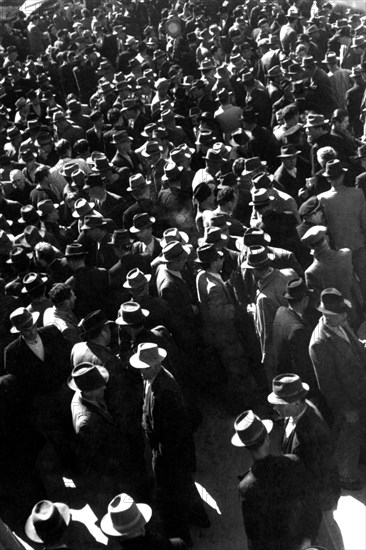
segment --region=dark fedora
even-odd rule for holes
[[[253,107],[245,107],[243,110],[241,119],[245,122],[252,122],[256,121],[258,114],[254,109]]]
[[[109,162],[107,158],[108,157],[102,156],[104,157],[98,157],[94,159],[94,166],[91,170],[98,172],[105,172],[109,170],[111,170],[112,166]]]
[[[155,218],[151,216],[147,213],[142,213],[140,214],[136,214],[133,218],[133,225],[130,229],[131,234],[132,233],[137,233],[142,230],[152,226],[155,222]]]
[[[147,182],[143,175],[141,173],[137,173],[130,176],[129,181],[129,186],[126,191],[133,192],[139,190],[145,189],[149,184],[150,186],[150,182]]]
[[[20,264],[24,262],[28,262],[32,257],[32,252],[28,252],[26,251],[30,249],[23,246],[14,246],[11,250],[9,254],[9,259],[5,262],[8,264],[13,264],[15,265]]]
[[[85,256],[87,253],[82,244],[78,243],[72,243],[68,245],[67,244],[64,256],[67,258],[75,258]]]
[[[150,157],[155,154],[159,154],[163,151],[163,147],[156,141],[147,141],[145,144],[144,148],[141,152],[141,155],[147,158]]]
[[[117,247],[121,246],[126,247],[128,244],[130,248],[130,246],[132,242],[133,242],[127,229],[121,229],[117,230],[114,230],[111,240],[108,244],[110,244],[113,246]]]
[[[230,227],[232,223],[226,219],[228,218],[223,214],[219,212],[213,212],[213,213],[209,219],[209,224],[212,228],[212,226],[222,228],[222,229]]]
[[[355,156],[349,157],[353,160],[361,159],[366,157],[366,144],[359,146],[357,150],[357,155]]]
[[[79,322],[78,326],[80,329],[81,336],[86,337],[90,334],[103,327],[109,324],[113,324],[113,321],[107,319],[104,313],[100,310],[96,310],[90,313]]]
[[[104,228],[108,225],[108,221],[105,219],[99,216],[95,215],[87,215],[89,216],[85,216],[83,226],[82,224],[81,230],[86,230],[98,228]]]
[[[299,155],[302,152],[296,148],[294,144],[290,143],[281,147],[281,154],[277,156],[279,157],[277,158],[287,158]]]
[[[20,212],[21,216],[18,221],[18,223],[27,225],[31,225],[35,222],[38,223],[40,219],[38,214],[34,206],[32,205],[26,205],[21,207]]]
[[[301,238],[301,242],[311,249],[317,244],[323,241],[327,233],[327,228],[324,226],[317,225],[319,226],[314,226],[309,229]]]
[[[118,132],[117,130],[113,136],[112,142],[116,144],[125,142],[132,141],[132,139],[128,134],[126,130],[119,130]]]
[[[242,241],[243,245],[247,247],[256,246],[267,246],[267,244],[271,242],[271,237],[262,230],[261,229],[252,227],[247,229],[244,234]],[[239,245],[239,250],[243,249]],[[239,242],[240,244],[240,239]]]
[[[315,196],[310,198],[301,205],[299,209],[299,214],[302,218],[311,215],[317,211],[321,208],[321,204],[317,196]]]
[[[72,214],[73,218],[82,218],[86,216],[86,215],[90,215],[93,211],[95,204],[94,202],[89,202],[84,198],[80,198],[75,201],[74,206],[74,210]]]
[[[166,230],[165,230],[163,234],[163,238],[161,240],[160,244],[163,249],[168,243],[169,243],[173,241],[178,241],[182,243],[183,244],[188,244],[189,240],[188,236],[185,232],[181,231],[180,231],[176,228],[170,228]]]
[[[310,294],[303,279],[301,278],[297,278],[289,281],[286,286],[286,291],[282,295],[288,300],[299,300]]]
[[[103,187],[104,183],[101,174],[98,172],[92,172],[87,176],[86,181],[84,187],[84,189],[88,189],[98,187]]]
[[[103,366],[95,365],[89,362],[83,362],[73,368],[72,372],[67,381],[68,387],[74,391],[85,391],[83,392],[94,391],[100,389],[106,385],[109,379],[109,373]]]
[[[264,246],[260,246],[254,245],[256,246],[250,246],[246,260],[243,262],[242,267],[252,269],[261,268],[270,265],[273,260],[275,258],[274,254],[268,252],[268,250]]]
[[[119,325],[130,325],[143,324],[148,316],[150,311],[141,308],[140,304],[132,301],[123,303],[119,310],[117,318],[115,322]]]
[[[273,424],[270,420],[266,420],[262,421],[252,410],[246,410],[237,417],[234,424],[235,433],[231,439],[232,444],[237,447],[249,447],[262,439],[262,437],[267,435],[272,430]]]
[[[344,169],[341,162],[339,159],[332,159],[327,162],[325,171],[323,174],[324,177],[330,179],[336,179],[348,171],[345,167]]]
[[[267,163],[263,161],[258,157],[251,157],[253,158],[245,159],[244,164],[244,169],[242,172],[242,176],[247,176],[260,169],[261,170],[266,167]]]
[[[208,145],[213,143],[216,139],[213,134],[214,133],[210,130],[203,130],[199,132],[199,133],[196,140],[196,145]]]
[[[320,296],[320,301],[317,307],[317,309],[323,313],[331,315],[335,315],[340,314],[347,312],[352,308],[352,303],[348,300],[343,298],[342,294],[338,290],[334,288],[328,288],[323,290]]]
[[[9,318],[13,326],[11,327],[10,332],[16,334],[24,330],[30,329],[36,324],[40,314],[39,312],[29,312],[25,307],[19,307],[12,312]]]
[[[134,268],[128,272],[126,276],[126,280],[123,284],[123,287],[129,289],[140,288],[145,286],[150,283],[151,278],[151,274],[145,274],[138,268]]]
[[[202,157],[206,160],[211,162],[222,163],[223,161],[223,157],[221,151],[217,150],[213,149],[215,148],[209,148],[207,152],[205,157]]]
[[[199,264],[210,264],[215,261],[219,258],[223,257],[223,253],[220,251],[218,251],[214,243],[204,243],[197,248],[197,259],[194,261]]]
[[[44,274],[37,273],[33,272],[31,272],[24,276],[23,281],[22,281],[24,286],[23,287],[21,291],[24,295],[26,293],[30,293],[34,290],[46,284],[48,280],[48,277]]]
[[[203,238],[197,240],[199,244],[208,243],[212,243],[216,244],[228,240],[228,236],[224,233],[222,233],[221,227],[217,227],[213,226],[212,227],[208,227],[205,229],[205,233]]]
[[[42,218],[46,217],[53,212],[59,207],[59,205],[55,203],[53,203],[51,199],[45,199],[37,203],[37,211],[38,215]]]
[[[166,245],[163,249],[162,254],[162,262],[167,263],[174,261],[183,257],[188,257],[190,253],[190,249],[187,245],[183,245],[178,241],[172,241]]]
[[[58,541],[65,531],[70,523],[71,519],[70,509],[66,504],[57,502],[54,503],[48,500],[42,500],[34,506],[30,515],[25,524],[25,532],[29,539],[37,543],[42,543],[51,544]]]
[[[252,201],[248,204],[257,208],[266,206],[270,204],[270,202],[274,200],[274,198],[269,195],[268,190],[269,189],[264,188],[260,188],[258,189],[254,189],[252,192]]]
[[[182,169],[183,171],[183,166],[178,166],[175,162],[171,161],[169,161],[165,164],[164,169],[164,174],[161,179],[162,181],[167,182],[171,181],[171,182],[175,181],[180,180]]]
[[[273,379],[272,386],[272,392],[268,396],[268,402],[272,404],[289,404],[304,398],[307,394],[309,390],[308,384],[302,382],[301,378],[297,374],[285,373],[277,376]]]

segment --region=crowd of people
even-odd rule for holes
[[[39,497],[24,527],[28,540],[54,548],[66,543],[71,522],[69,504],[51,502],[43,486],[36,460],[47,445],[53,449],[62,470],[75,478],[90,502],[103,492],[109,499],[100,526],[112,542],[132,549],[191,548],[190,524],[209,529],[210,519],[195,486],[196,457],[194,435],[202,421],[202,404],[207,395],[219,399],[234,423],[233,445],[246,448],[254,464],[238,485],[249,550],[303,550],[327,540],[328,550],[343,550],[342,537],[333,516],[341,490],[360,491],[364,485],[359,465],[366,440],[366,316],[366,17],[343,4],[303,0],[224,0],[153,0],[87,1],[60,3],[4,23],[1,35],[0,70],[0,395],[2,448],[0,453],[5,486],[8,471],[22,488],[31,483]],[[271,454],[268,427],[264,417],[282,431],[281,455]]]

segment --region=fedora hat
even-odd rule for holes
[[[242,172],[242,176],[247,176],[260,169],[261,170],[267,166],[267,162],[263,161],[258,157],[251,157],[253,158],[245,159],[244,164],[244,169]]]
[[[302,61],[301,66],[304,68],[310,68],[316,65],[315,60],[313,56],[307,56],[302,59]]]
[[[141,155],[147,158],[150,157],[155,154],[159,154],[163,151],[163,147],[156,141],[147,141],[144,147],[141,152]]]
[[[81,230],[85,230],[99,228],[104,228],[108,225],[108,221],[102,217],[95,215],[89,215],[85,216],[83,225],[81,226]]]
[[[252,201],[248,203],[248,204],[257,208],[267,206],[269,203],[275,199],[268,194],[268,189],[264,188],[260,188],[258,189],[254,189],[252,192]]]
[[[286,286],[286,291],[282,295],[288,300],[299,300],[310,294],[303,279],[297,278],[289,281]]]
[[[215,261],[219,258],[223,257],[223,253],[220,251],[218,251],[214,243],[203,243],[196,249],[197,255],[197,259],[194,261],[199,264],[210,264]]]
[[[74,206],[74,210],[72,214],[72,217],[77,218],[82,218],[87,215],[90,215],[93,211],[95,204],[94,202],[89,202],[84,198],[80,198],[75,201]]]
[[[137,348],[137,352],[130,358],[130,362],[131,366],[135,368],[140,369],[148,368],[157,364],[161,364],[164,359],[166,358],[167,354],[166,350],[157,346],[157,344],[153,343],[140,343]]]
[[[126,229],[117,229],[119,230],[114,230],[111,240],[107,243],[110,244],[116,247],[122,246],[126,247],[126,245],[128,245],[127,247],[130,248],[133,241],[132,240],[129,231]]]
[[[309,390],[309,385],[302,382],[301,378],[296,374],[288,373],[284,373],[275,377],[272,382],[272,392],[269,394],[267,399],[270,404],[283,404],[285,405],[299,400],[305,398]]]
[[[72,372],[67,381],[68,387],[74,391],[82,391],[86,392],[100,389],[106,385],[109,379],[109,373],[103,366],[95,365],[89,362],[82,362],[73,368]]]
[[[335,64],[337,63],[339,58],[337,57],[336,53],[332,51],[328,51],[325,56],[323,63],[330,64]]]
[[[326,164],[326,169],[324,173],[323,171],[323,176],[326,178],[332,179],[337,178],[346,172],[347,172],[347,168],[343,168],[341,161],[338,159],[331,159],[333,160],[329,160]]]
[[[64,164],[63,164],[59,170],[59,172],[62,176],[70,178],[72,174],[75,170],[79,169],[79,165],[74,161],[72,161]]]
[[[23,294],[32,292],[34,290],[46,284],[48,280],[47,276],[43,274],[32,272],[31,272],[24,276],[23,281],[22,281],[24,286],[23,287],[21,291]]]
[[[204,237],[198,240],[198,243],[201,245],[205,243],[215,244],[220,242],[222,241],[226,241],[228,240],[228,236],[222,232],[220,227],[211,226],[213,227],[206,227]]]
[[[56,210],[60,206],[57,204],[52,202],[51,199],[45,199],[37,203],[37,212],[40,217],[45,217]]]
[[[317,196],[315,196],[310,198],[301,205],[299,209],[299,214],[302,218],[311,215],[317,211],[321,208],[321,204]]]
[[[66,118],[66,116],[64,112],[62,111],[57,111],[53,113],[53,115],[52,119],[53,123],[56,123],[62,120],[65,120]]]
[[[245,247],[258,246],[267,246],[271,241],[271,237],[262,230],[258,228],[253,227],[247,229],[244,234],[242,238],[237,241],[239,250],[242,250],[241,242]]]
[[[135,109],[139,107],[139,103],[138,103],[137,99],[131,98],[129,98],[122,101],[122,107],[121,112],[125,112],[131,109]]]
[[[164,174],[161,179],[161,180],[165,182],[172,181],[176,181],[180,179],[183,168],[182,166],[179,166],[172,161],[169,161],[165,164],[164,169]]]
[[[317,309],[323,313],[331,315],[335,315],[347,312],[352,308],[352,303],[348,300],[343,298],[342,294],[338,290],[334,288],[328,288],[323,290],[320,296],[320,301],[317,307]]]
[[[20,264],[24,262],[28,262],[32,257],[32,252],[28,252],[26,251],[30,249],[23,246],[14,246],[10,251],[9,255],[9,259],[5,262],[8,264]]]
[[[245,83],[250,82],[254,80],[254,73],[253,69],[250,69],[242,74],[242,82]]]
[[[188,159],[189,159],[193,156],[192,155],[189,150],[187,151],[181,148],[174,148],[170,153],[170,158],[172,162],[179,166]]]
[[[199,70],[203,71],[206,70],[216,69],[216,66],[211,59],[203,59],[199,67]]]
[[[82,244],[78,243],[72,243],[68,245],[67,244],[64,256],[67,258],[79,257],[84,256],[88,253],[84,248]]]
[[[129,181],[129,186],[126,191],[132,192],[143,189],[150,185],[150,182],[147,182],[143,175],[141,173],[137,173],[130,176]]]
[[[229,142],[232,147],[236,147],[242,145],[243,145],[249,141],[249,137],[248,136],[243,128],[237,128],[231,133],[231,137]]]
[[[196,145],[208,145],[213,143],[216,139],[213,134],[214,133],[210,130],[203,130],[199,132],[199,133],[196,140]]]
[[[118,325],[130,325],[143,324],[148,316],[150,311],[141,308],[140,304],[130,301],[122,304],[118,312],[118,316],[115,322]]]
[[[34,222],[39,222],[39,215],[33,205],[26,205],[21,207],[20,211],[21,217],[18,219],[18,223],[27,225],[31,225]]]
[[[112,140],[112,142],[116,144],[121,143],[132,141],[132,139],[128,134],[126,130],[119,130],[114,133]]]
[[[108,506],[108,513],[101,519],[101,528],[103,532],[109,536],[123,537],[127,537],[131,534],[141,529],[144,525],[150,521],[152,514],[152,508],[146,504],[140,503],[136,503],[130,496],[123,492],[112,499]]]
[[[151,227],[155,222],[155,218],[151,216],[147,213],[142,213],[140,214],[136,214],[133,218],[133,225],[130,229],[131,234],[132,233],[137,233],[142,230],[146,228]]]
[[[275,65],[268,70],[267,75],[269,78],[270,79],[283,76],[283,73],[280,66],[279,65]]]
[[[81,336],[85,337],[97,330],[109,324],[113,324],[113,321],[107,319],[104,313],[100,310],[95,310],[87,315],[79,322],[78,326],[80,330]]]
[[[130,289],[143,287],[149,283],[151,279],[151,274],[145,274],[138,268],[134,268],[128,272],[126,276],[126,280],[123,284],[123,287]]]
[[[306,124],[305,122],[304,128],[317,127],[329,123],[329,119],[325,119],[324,115],[320,114],[308,114],[307,117]]]
[[[352,43],[350,47],[353,49],[360,47],[364,47],[365,45],[365,40],[364,36],[356,36],[352,38]]]
[[[189,237],[188,236],[185,232],[181,231],[176,228],[170,228],[166,230],[165,230],[163,234],[163,238],[161,240],[160,244],[162,248],[166,248],[164,247],[172,241],[177,241],[181,243],[186,245],[189,241]]]
[[[265,246],[253,245],[255,246],[250,246],[246,260],[242,263],[242,267],[251,269],[260,268],[270,265],[275,258],[274,254],[268,252]]]
[[[327,233],[327,229],[325,226],[321,226],[317,225],[319,226],[314,226],[312,227],[302,236],[301,241],[302,243],[311,249],[318,243],[319,243],[323,240]]]
[[[162,260],[165,264],[175,260],[185,257],[189,256],[190,252],[190,248],[186,245],[182,245],[180,241],[171,241],[163,248],[162,255]]]
[[[30,329],[36,324],[40,314],[39,312],[29,312],[25,307],[19,307],[11,313],[9,318],[13,326],[11,327],[10,332],[14,334],[20,332],[24,330]]]
[[[301,151],[297,149],[294,144],[290,143],[281,147],[281,154],[277,156],[279,157],[277,158],[287,158],[301,154]]]
[[[161,114],[160,121],[163,123],[168,122],[174,119],[175,117],[174,112],[170,109],[166,109],[161,112]]]
[[[359,146],[357,150],[357,155],[350,157],[353,160],[361,159],[366,157],[366,144]]]
[[[251,410],[246,410],[237,417],[234,424],[235,433],[231,439],[232,446],[241,447],[249,447],[257,442],[265,435],[269,434],[274,424],[269,420],[262,420]]]
[[[221,152],[212,148],[209,148],[205,156],[203,158],[208,161],[213,162],[221,163],[223,161],[223,157]]]
[[[101,156],[103,157],[96,157],[94,160],[94,166],[92,167],[92,171],[95,172],[104,172],[109,170],[113,167],[112,166],[106,156]]]
[[[227,217],[223,214],[219,212],[213,212],[210,218],[209,219],[209,226],[213,227],[211,226],[222,228],[227,228],[231,226],[231,222],[227,220]]]
[[[149,137],[149,135],[152,135],[153,130],[157,128],[157,123],[148,123],[144,128],[144,129],[141,133],[142,136],[145,137]]]
[[[27,163],[31,162],[31,161],[35,160],[36,156],[32,150],[30,149],[26,149],[20,152],[20,158],[22,162]]]
[[[89,189],[97,187],[103,187],[104,183],[102,177],[100,173],[96,171],[94,171],[89,174],[86,178],[86,183],[85,181],[84,189]]]
[[[0,249],[5,250],[6,247],[8,246],[12,246],[14,240],[14,236],[6,232],[5,230],[1,229],[0,230]]]
[[[70,523],[71,519],[70,509],[66,504],[57,502],[54,503],[48,500],[42,500],[33,507],[32,511],[25,524],[25,532],[29,539],[37,543],[42,543],[51,544],[58,541],[65,531]]]
[[[353,66],[349,75],[351,79],[352,78],[361,77],[363,72],[364,72],[361,66],[362,65],[356,65],[358,66]]]

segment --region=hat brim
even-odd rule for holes
[[[130,230],[131,233],[137,233],[143,230],[148,227],[152,227],[150,226],[155,223],[156,219],[154,217],[150,217],[150,224],[148,224],[141,228],[137,228],[134,226],[131,227]]]
[[[142,503],[136,503],[141,515],[140,520],[134,525],[132,530],[123,530],[123,528],[117,529],[113,526],[113,523],[110,515],[106,514],[102,519],[100,523],[101,530],[107,535],[110,536],[120,537],[122,538],[129,535],[134,532],[138,530],[149,522],[152,516],[152,509],[149,505]]]
[[[125,326],[129,326],[134,325],[139,323],[129,323],[123,320],[122,317],[118,317],[115,321],[116,324],[118,325]],[[144,317],[147,318],[150,314],[150,312],[149,311],[145,309],[141,309],[141,311]],[[124,287],[127,288],[132,288],[130,287]]]
[[[271,253],[267,253],[267,258],[260,263],[256,265],[253,265],[249,264],[247,260],[242,263],[241,265],[243,268],[254,269],[264,267],[267,265],[271,265],[269,264],[275,259],[275,255]]]
[[[246,447],[247,445],[243,443],[239,436],[237,432],[232,436],[231,440],[231,444],[236,447]],[[273,428],[273,422],[268,419],[264,419],[266,420],[261,420],[261,421],[269,435]]]
[[[267,200],[265,201],[260,203],[256,203],[252,201],[250,202],[249,203],[250,206],[258,207],[267,205],[268,204],[272,201],[276,200],[275,199],[273,196],[269,196],[268,198],[268,202]]]
[[[327,172],[325,172],[321,175],[326,178],[338,177],[341,173],[345,173],[349,170],[346,168],[342,168],[338,175],[334,174],[332,175]]]
[[[37,322],[40,315],[40,313],[38,312],[31,312],[31,314],[33,318],[33,325],[31,326],[34,326]],[[13,325],[10,330],[11,333],[13,334],[17,334],[21,332],[20,330],[19,330]]]
[[[278,155],[278,158],[289,158],[295,156],[299,156],[297,155],[301,154],[301,151],[295,151],[294,153],[290,154],[284,154]]]
[[[68,387],[74,391],[82,391],[77,385],[72,375],[72,374],[67,378],[67,383]],[[101,366],[97,366],[98,369],[105,382],[106,385],[109,379],[109,373],[107,369],[105,367]]]
[[[149,368],[153,365],[151,365],[140,360],[138,356],[138,353],[135,353],[130,359],[130,363],[133,368],[140,369],[144,369]],[[159,347],[158,350],[158,355],[161,363],[167,356],[167,351],[164,349]]]
[[[183,253],[177,257],[170,260],[167,260],[164,255],[163,253],[160,260],[164,263],[168,263],[175,260],[180,258],[183,256],[187,257],[190,255],[191,251],[188,245],[182,245],[183,251]]]
[[[47,543],[47,536],[46,540],[41,538],[38,534],[34,525],[32,515],[28,517],[25,526],[25,532],[29,539],[37,543]],[[71,520],[71,515],[69,507],[66,504],[62,503],[55,502],[54,505],[59,511],[60,514],[65,523],[65,528],[68,526]],[[60,527],[60,531],[62,532],[65,530]]]
[[[293,402],[304,397],[308,394],[309,390],[309,385],[306,383],[302,382],[302,386],[303,390],[297,394],[295,398],[288,399],[286,400],[283,398],[278,397],[274,392],[272,392],[268,395],[267,399],[269,403],[274,405],[277,404],[285,405]]]
[[[72,214],[72,218],[73,217],[77,219],[78,219],[85,216],[86,215],[90,215],[90,212],[89,212],[83,216],[80,216],[78,212],[76,211],[75,210]],[[91,210],[93,210],[95,206],[95,203],[93,202],[88,202],[88,203],[91,208]]]
[[[322,126],[329,123],[329,119],[325,119],[323,122],[315,124],[309,124],[308,122],[303,125],[303,128],[307,128],[314,127]]]
[[[123,287],[128,289],[135,288],[139,288],[139,286],[143,286],[142,284],[140,285],[135,286],[135,287],[130,285],[128,281],[126,281],[123,283]],[[148,283],[151,281],[152,275],[150,274],[145,274],[147,284]],[[148,311],[146,310],[141,310],[144,311]]]
[[[346,309],[344,312],[336,312],[329,310],[328,310],[321,305],[321,302],[319,302],[316,307],[317,310],[323,313],[330,315],[338,315],[347,311]],[[343,302],[345,306],[349,309],[352,309],[352,304],[349,300],[345,299],[344,298]]]
[[[31,291],[47,283],[48,279],[48,278],[46,275],[45,277],[41,277],[41,281],[35,286],[31,289],[30,290]],[[30,291],[24,286],[21,291],[21,293],[25,294],[29,292]]]

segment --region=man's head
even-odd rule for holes
[[[190,249],[187,245],[183,245],[177,241],[172,241],[166,245],[163,249],[162,254],[162,261],[167,264],[167,268],[172,271],[181,271],[186,263],[188,257],[190,253]]]
[[[334,288],[328,288],[323,290],[320,296],[320,301],[317,308],[323,315],[327,323],[333,326],[340,326],[347,323],[349,314],[352,307],[351,302],[342,296],[341,292]]]
[[[306,123],[304,126],[307,136],[307,140],[310,145],[314,145],[316,143],[320,136],[329,132],[329,128],[328,126],[329,120],[326,120],[323,115],[315,114],[308,114]]]
[[[268,398],[268,402],[272,404],[274,408],[282,418],[295,417],[304,409],[306,395],[308,394],[309,388],[308,384],[302,382],[300,377],[296,374],[289,374],[280,374],[273,379],[272,386],[272,393],[269,394]]]
[[[167,353],[164,349],[157,346],[157,344],[149,343],[140,343],[137,348],[137,352],[130,358],[130,363],[132,367],[139,370],[143,379],[148,381],[154,379],[160,371],[162,367],[162,361],[167,357]]]
[[[287,300],[290,308],[294,309],[301,312],[305,311],[309,303],[309,292],[302,278],[298,278],[292,280],[287,283],[286,290],[284,296]]]
[[[55,283],[49,292],[49,297],[56,308],[62,309],[68,311],[73,309],[76,301],[76,297],[71,287],[65,283]]]
[[[73,368],[71,375],[67,382],[68,386],[74,391],[80,392],[85,397],[90,400],[97,401],[103,399],[105,391],[109,378],[109,373],[103,366],[95,365],[89,362],[82,362]]]
[[[251,410],[246,410],[237,417],[234,423],[235,434],[232,436],[231,443],[236,447],[243,447],[254,453],[260,453],[264,456],[269,455],[269,439],[268,435],[272,428],[272,422],[267,420],[263,421]]]
[[[324,170],[323,175],[329,182],[333,187],[343,184],[345,173],[347,172],[347,168],[343,168],[341,161],[338,159],[329,160],[326,164],[325,171]]]
[[[278,157],[281,161],[283,165],[286,169],[290,171],[296,168],[298,155],[301,153],[293,144],[288,144],[281,147],[281,153]]]
[[[98,341],[98,343],[105,346],[109,345],[111,338],[111,325],[113,325],[113,321],[107,319],[104,313],[100,310],[95,310],[82,319],[78,325],[83,340],[88,341],[92,340],[94,341]]]
[[[319,149],[318,150],[316,154],[317,154],[317,159],[321,167],[321,168],[325,168],[326,164],[329,160],[332,160],[337,158],[337,154],[335,150],[331,147],[330,146],[326,146]]]
[[[37,337],[37,321],[39,317],[39,312],[29,312],[25,307],[20,307],[11,313],[10,318],[12,325],[10,332],[14,334],[19,334],[27,341],[35,341]]]

